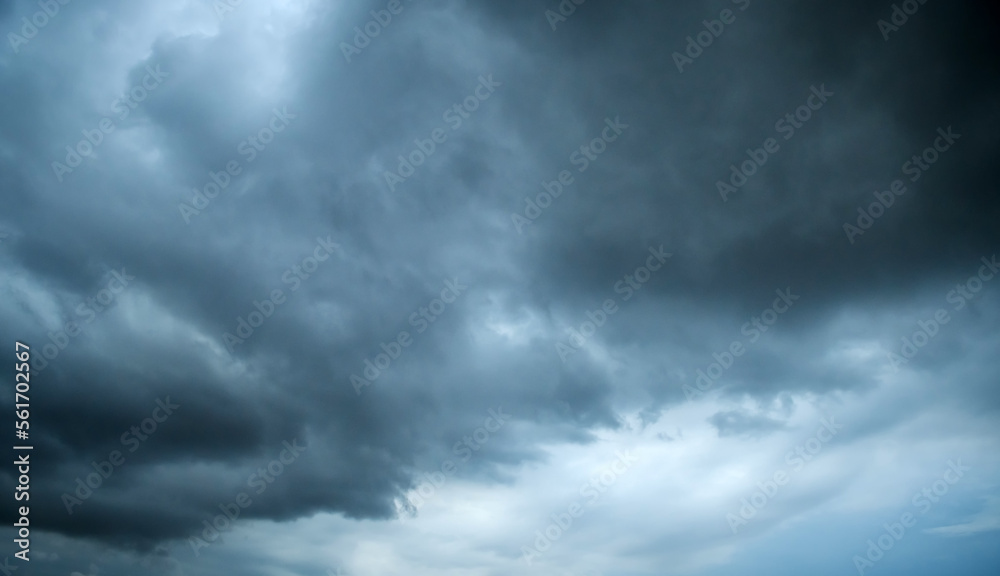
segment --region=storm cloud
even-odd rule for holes
[[[678,2],[391,0],[336,2],[302,0],[153,2],[21,0],[0,6],[2,111],[0,115],[0,336],[31,346],[30,438],[31,446],[30,503],[16,502],[17,467],[0,467],[7,493],[0,508],[12,522],[30,504],[32,563],[22,562],[10,528],[6,556],[24,574],[501,574],[826,573],[994,574],[997,564],[997,457],[1000,206],[994,160],[1000,116],[995,7],[969,2],[766,3],[752,0]],[[832,439],[809,442],[832,417],[841,427]],[[884,529],[908,513],[917,520],[898,537]],[[1,401],[12,426],[16,419],[13,383]]]

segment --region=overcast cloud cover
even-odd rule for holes
[[[16,502],[17,466],[3,465],[4,575],[587,575],[995,575],[1000,566],[999,265],[997,9],[977,2],[765,2],[761,0],[653,1],[272,0],[234,1],[17,0],[0,4],[0,196],[0,333],[4,347],[31,345],[30,502]],[[14,558],[18,506],[30,505],[30,562]],[[13,370],[2,411],[14,428]]]

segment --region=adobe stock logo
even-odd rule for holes
[[[211,181],[207,181],[201,188],[195,188],[190,205],[182,202],[178,204],[179,211],[186,224],[190,224],[191,217],[200,215],[220,193],[226,189],[243,171],[243,167],[238,159],[231,159],[225,165],[225,169],[218,172],[209,171],[208,175]],[[283,106],[281,110],[273,107],[271,117],[256,133],[242,140],[236,147],[236,152],[241,156],[246,156],[246,165],[252,163],[276,137],[276,135],[284,131],[298,115],[287,112],[287,107]]]
[[[70,343],[72,338],[77,337],[83,332],[82,328],[95,320],[101,312],[111,308],[119,299],[121,295],[135,278],[127,273],[124,267],[120,272],[116,270],[111,272],[110,277],[104,288],[100,289],[94,296],[87,298],[76,307],[76,314],[83,319],[82,325],[71,320],[66,322],[60,330],[46,334],[50,341],[42,346],[40,354],[33,355],[31,359],[31,368],[37,372],[43,371]]]
[[[435,496],[438,490],[442,488],[450,477],[454,475],[461,466],[472,458],[489,440],[492,434],[497,433],[512,416],[504,412],[502,406],[498,406],[495,410],[491,408],[486,411],[490,415],[484,419],[481,427],[475,428],[470,436],[464,436],[453,445],[453,454],[460,459],[458,463],[450,459],[444,460],[440,466],[440,471],[435,471],[423,474],[423,480],[400,499],[395,500],[399,522],[403,522],[408,518],[415,517],[420,508]]]
[[[100,488],[106,480],[110,479],[116,469],[125,463],[125,455],[120,451],[112,449],[106,460],[99,462],[92,460],[91,465],[94,470],[84,478],[76,477],[76,489],[73,494],[63,493],[61,498],[68,514],[73,515],[73,506],[79,506],[93,495],[94,491]],[[145,418],[137,425],[132,427],[121,435],[120,441],[122,445],[129,447],[129,453],[135,452],[149,437],[157,431],[159,424],[164,423],[181,405],[170,402],[170,397],[166,396],[165,400],[156,399],[157,406],[151,412],[150,417]]]
[[[225,332],[222,337],[223,343],[230,354],[235,354],[235,345],[241,345],[253,335],[255,331],[263,325],[287,299],[283,290],[275,288],[266,294],[262,302],[255,300],[251,303],[253,308],[246,316],[246,320],[242,315],[236,318],[236,326],[233,333]],[[298,261],[285,271],[282,276],[282,281],[291,286],[290,292],[298,290],[303,281],[315,274],[322,263],[329,259],[334,252],[340,250],[340,245],[331,241],[331,237],[327,235],[327,239],[318,236],[311,256],[307,256]]]
[[[354,373],[350,374],[350,381],[356,394],[360,396],[363,388],[371,385],[381,374],[389,369],[393,362],[399,359],[405,349],[411,345],[414,341],[409,332],[404,330],[399,333],[396,338],[388,343],[380,342],[381,353],[376,353],[373,361],[366,357],[364,361],[363,378]],[[468,286],[459,283],[458,277],[452,280],[446,279],[439,298],[432,299],[427,305],[421,307],[409,316],[409,324],[415,327],[418,334],[422,333],[443,314],[448,306],[456,302]]]
[[[405,9],[400,0],[390,0],[384,9],[370,11],[371,19],[361,27],[354,26],[355,35],[353,39],[353,43],[341,42],[339,46],[346,61],[350,65],[352,56],[360,55],[365,48],[371,44],[373,38],[377,37],[381,32],[391,24],[394,15],[399,15]]]
[[[703,393],[712,387],[734,363],[735,359],[743,355],[749,348],[749,344],[753,344],[776,323],[780,315],[790,310],[794,303],[801,296],[791,293],[790,286],[784,291],[778,289],[774,292],[777,296],[770,307],[766,308],[757,316],[753,317],[741,327],[741,334],[750,337],[747,345],[743,344],[742,340],[735,340],[731,342],[728,351],[724,350],[720,353],[713,353],[714,362],[710,363],[705,370],[697,369],[695,381],[696,388],[686,383],[682,383],[682,390],[688,400],[701,397]]]
[[[435,128],[426,140],[414,139],[415,148],[406,155],[398,155],[398,163],[396,172],[385,170],[383,176],[392,193],[396,190],[396,186],[404,182],[416,173],[416,168],[423,165],[447,139],[448,135],[443,128]],[[452,131],[458,130],[462,125],[464,120],[468,120],[473,112],[479,109],[482,103],[489,99],[498,87],[503,85],[493,79],[492,74],[479,76],[479,82],[470,95],[446,109],[442,115],[442,120],[450,125]]]
[[[919,9],[921,5],[925,4],[928,0],[905,0],[902,5],[892,4],[891,23],[883,19],[879,19],[877,22],[879,29],[883,36],[884,41],[888,41],[890,32],[896,32],[908,21],[909,17],[915,14]]]
[[[901,179],[896,179],[891,184],[889,190],[883,192],[875,191],[874,196],[876,200],[866,208],[859,206],[857,210],[858,216],[856,226],[845,222],[843,228],[850,243],[854,245],[856,236],[861,236],[874,225],[875,221],[888,211],[895,201],[895,196],[901,196],[908,190]],[[921,154],[912,156],[910,160],[904,163],[901,167],[902,173],[910,176],[909,180],[914,183],[939,160],[943,153],[949,150],[962,135],[953,132],[951,125],[946,130],[940,127],[936,130],[938,135],[934,140],[932,144],[923,150]]]
[[[37,36],[38,32],[60,13],[61,7],[69,4],[72,0],[39,0],[38,5],[42,9],[33,14],[30,20],[26,17],[22,18],[22,26],[20,30],[21,34],[11,33],[8,34],[8,40],[15,54],[19,53],[21,46],[25,45],[32,39]]]
[[[728,195],[737,191],[744,186],[753,175],[767,163],[768,159],[779,151],[780,147],[776,138],[770,137],[763,141],[761,147],[756,149],[750,148],[746,150],[747,159],[738,164],[734,163],[730,167],[729,185],[721,179],[716,182],[717,189],[724,202],[728,202]],[[818,112],[834,94],[826,89],[824,83],[817,88],[814,84],[810,86],[810,93],[802,104],[776,121],[774,127],[776,132],[783,135],[784,140],[790,140],[795,134],[797,129],[801,129],[813,116],[814,112]]]
[[[899,541],[906,535],[906,529],[914,527],[919,519],[912,514],[908,512],[901,515],[898,522],[892,524],[886,523],[882,525],[884,532],[874,540],[867,539],[868,547],[864,556],[855,555],[852,560],[860,575],[864,575],[866,569],[872,568]],[[961,458],[956,461],[948,460],[947,467],[940,479],[933,482],[930,488],[924,488],[912,497],[911,502],[912,506],[920,508],[920,516],[925,515],[931,508],[933,503],[937,502],[950,491],[950,487],[958,483],[971,468],[961,464]]]
[[[200,556],[200,549],[208,547],[223,538],[223,533],[231,529],[243,511],[254,503],[248,491],[242,491],[230,502],[220,503],[217,507],[221,512],[213,517],[211,523],[207,520],[202,521],[203,529],[200,536],[195,535],[188,538],[188,542],[195,556]],[[256,494],[261,495],[292,465],[307,448],[298,444],[297,437],[291,441],[283,441],[283,448],[278,455],[264,466],[260,467],[248,477],[246,485],[250,488],[257,487]]]
[[[939,334],[943,326],[949,323],[952,319],[946,309],[940,308],[934,312],[933,317],[927,320],[921,320],[917,321],[918,329],[909,336],[900,338],[902,343],[899,355],[892,351],[888,352],[887,356],[891,366],[898,372],[901,365],[908,364],[911,359],[934,338]],[[953,304],[954,311],[960,311],[984,288],[986,283],[1000,273],[1000,266],[994,254],[990,260],[983,256],[980,260],[983,264],[974,275],[969,276],[966,280],[955,285],[955,289],[948,292],[945,297],[946,302]]]
[[[688,35],[685,50],[687,56],[675,51],[672,56],[679,72],[683,73],[685,65],[690,65],[703,53],[705,48],[711,46],[715,39],[721,36],[724,31],[726,25],[734,24],[736,16],[731,9],[722,9],[717,20],[705,20],[701,23],[706,28],[694,37]],[[750,0],[731,0],[735,4],[740,5],[740,11],[744,11],[750,6]]]
[[[81,166],[84,158],[92,157],[110,134],[116,130],[115,122],[109,117],[105,117],[99,121],[96,128],[80,130],[83,137],[74,145],[65,146],[66,154],[63,162],[56,160],[51,162],[51,167],[55,176],[60,183],[64,181],[66,175],[73,173],[75,169]],[[112,102],[111,109],[119,114],[119,119],[123,120],[156,90],[170,74],[161,70],[160,65],[146,65],[145,69],[146,73],[141,81],[132,87],[121,97]]]
[[[558,355],[563,363],[567,363],[567,358],[585,346],[588,340],[604,325],[611,315],[616,314],[620,307],[614,299],[609,298],[604,300],[601,307],[594,310],[588,310],[584,313],[588,319],[583,321],[576,330],[571,328],[567,330],[570,336],[568,345],[562,342],[556,342],[555,347]],[[640,265],[632,272],[616,282],[613,287],[616,293],[623,294],[622,302],[628,301],[633,295],[635,291],[642,289],[643,285],[651,279],[654,272],[659,270],[673,254],[664,252],[663,244],[659,248],[649,247],[647,251],[651,254],[646,258],[644,266]]]
[[[557,26],[557,22],[565,22],[569,16],[575,13],[577,6],[584,4],[586,0],[562,0],[557,7],[559,11],[558,13],[552,10],[546,10],[544,14],[552,30],[555,31]]]
[[[565,509],[551,514],[546,520],[552,520],[544,528],[534,532],[535,539],[532,546],[521,546],[522,558],[528,566],[532,566],[532,561],[542,556],[573,526],[575,520],[585,515],[588,509],[598,502],[611,486],[640,459],[627,451],[623,452],[617,451],[615,460],[605,466],[580,487],[579,494],[588,498],[583,502],[576,500],[569,504]]]
[[[213,7],[216,15],[220,21],[224,19],[242,5],[244,0],[216,0]]]
[[[793,467],[789,470],[781,469],[774,472],[772,477],[756,484],[758,489],[747,498],[741,499],[738,514],[727,513],[726,519],[733,534],[737,533],[739,528],[745,525],[777,495],[781,486],[787,485],[793,472],[797,472],[822,451],[824,444],[830,442],[842,427],[832,418],[820,420],[822,426],[818,428],[814,436],[808,439],[803,445],[799,445],[785,454],[785,463]]]
[[[541,216],[543,210],[552,205],[555,199],[559,198],[566,187],[574,183],[574,176],[567,170],[563,170],[557,175],[558,179],[549,182],[541,181],[543,191],[537,194],[534,200],[527,196],[524,197],[526,206],[523,211],[523,216],[515,212],[511,212],[511,218],[517,232],[521,234],[524,226],[531,223]],[[616,141],[630,125],[621,122],[619,116],[615,116],[613,121],[609,116],[604,119],[605,126],[598,135],[582,145],[569,155],[569,160],[577,169],[578,173],[583,173],[608,149],[610,144]]]

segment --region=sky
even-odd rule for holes
[[[825,575],[995,575],[1000,564],[1000,296],[1000,211],[996,157],[1000,119],[999,10],[974,2],[600,1],[322,0],[14,0],[0,4],[0,290],[0,340],[14,352],[0,406],[13,434],[1,472],[4,574],[50,576],[358,576],[396,574],[463,576]]]

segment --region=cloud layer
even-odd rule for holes
[[[774,5],[748,0],[656,4],[643,2],[310,1],[134,3],[104,0],[63,4],[40,25],[41,4],[19,0],[0,8],[0,29],[11,34],[0,58],[0,179],[5,209],[0,216],[0,335],[32,346],[31,487],[34,574],[325,574],[510,574],[756,574],[781,562],[785,571],[991,574],[997,563],[997,286],[1000,206],[992,161],[1000,122],[994,8],[966,3],[864,3]],[[908,511],[920,520],[877,562],[867,555],[868,542]],[[971,469],[927,510],[912,501],[958,459]],[[817,431],[832,417],[842,428],[828,440]],[[759,490],[767,503],[740,514]],[[4,517],[16,517],[16,501],[3,499]],[[13,493],[14,468],[0,471]],[[559,521],[575,502],[582,514]]]

